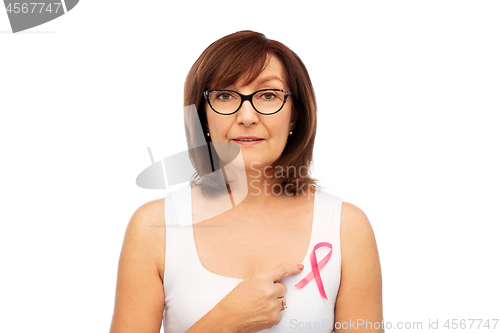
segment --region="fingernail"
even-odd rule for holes
[[[305,267],[304,266],[303,264],[299,264],[297,265],[300,270],[301,270]]]

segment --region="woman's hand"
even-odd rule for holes
[[[273,269],[259,273],[251,277],[244,280],[239,284],[212,309],[219,313],[223,322],[228,324],[228,332],[236,332],[247,333],[256,332],[270,328],[280,322],[282,317],[282,302],[279,297],[284,297],[287,291],[286,285],[282,283],[276,282],[288,276],[295,275],[302,271],[303,265],[286,265],[281,265]]]

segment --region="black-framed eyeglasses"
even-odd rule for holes
[[[283,107],[287,99],[292,93],[292,92],[279,89],[265,89],[259,90],[249,95],[244,95],[232,90],[221,89],[204,91],[204,96],[208,102],[212,110],[217,113],[223,115],[230,115],[236,113],[241,107],[244,101],[248,100],[257,112],[264,115],[270,115],[279,112]]]

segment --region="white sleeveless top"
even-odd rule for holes
[[[307,254],[303,262],[304,268],[301,273],[280,279],[287,287],[286,299],[287,307],[283,312],[282,321],[270,329],[260,331],[277,333],[300,332],[333,333],[335,304],[341,276],[340,226],[342,199],[321,190],[316,190],[314,196],[314,206],[311,238]],[[165,254],[164,289],[165,300],[163,323],[165,333],[183,333],[198,321],[243,280],[219,275],[206,270],[200,262],[195,245],[192,225],[191,188],[188,183],[168,192],[165,198],[166,245]],[[314,278],[301,289],[294,286],[311,272],[311,253],[315,245],[321,242],[329,242],[332,246],[332,254],[330,259],[320,271],[322,282],[328,300],[322,297]],[[327,247],[322,247],[316,250],[318,264],[331,250]]]

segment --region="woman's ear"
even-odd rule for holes
[[[292,118],[290,124],[290,131],[293,131],[294,127],[295,129],[296,119],[296,111],[292,109]]]
[[[295,127],[295,122],[293,119],[290,123],[289,131],[293,131],[293,130]]]

